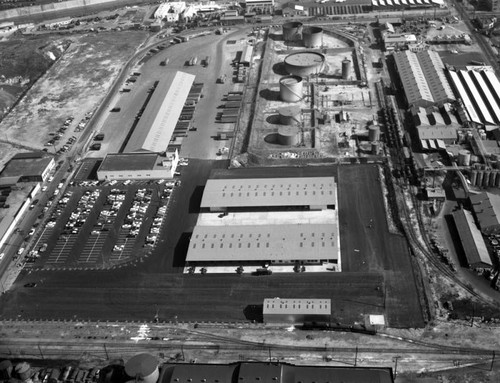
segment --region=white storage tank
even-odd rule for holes
[[[303,97],[303,81],[302,77],[294,75],[290,75],[292,76],[287,76],[280,79],[279,84],[280,82],[280,97],[282,101],[287,102],[296,102],[300,101]]]
[[[379,141],[380,139],[380,129],[379,125],[370,125],[368,128],[368,137],[369,141]]]
[[[156,383],[158,379],[159,375],[159,371],[158,367],[159,363],[157,359],[153,356],[147,353],[141,353],[129,359],[125,365],[125,371],[128,376],[138,381],[146,383]]]
[[[295,126],[282,126],[278,128],[277,142],[279,145],[288,146],[294,146],[298,144],[299,142],[299,129]]]

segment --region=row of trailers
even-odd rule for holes
[[[224,104],[224,108],[220,116],[220,123],[237,123],[239,115],[242,104],[243,92],[241,91],[230,91],[226,98],[226,103]]]
[[[203,83],[194,83],[191,88],[180,116],[173,133],[172,138],[174,142],[180,137],[187,137],[188,130],[194,130],[196,129],[192,124],[193,119],[196,106],[202,96]]]

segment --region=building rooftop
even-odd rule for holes
[[[222,365],[212,364],[165,364],[159,383],[177,383],[195,382],[218,383],[246,383],[258,381],[264,383],[338,383],[365,383],[369,382],[386,383],[394,383],[392,368],[357,367],[300,366],[283,363],[242,362]]]
[[[500,196],[486,192],[475,195],[470,195],[470,200],[481,230],[483,230],[489,227],[494,226],[500,225],[499,219],[500,213]]]
[[[237,179],[209,179],[206,184],[201,203],[201,208],[218,207],[250,207],[273,206],[285,206],[332,205],[336,204],[336,186],[334,177],[311,177],[297,178],[259,178]]]
[[[136,152],[140,151],[161,152],[166,150],[169,144],[171,137],[181,113],[196,75],[178,71],[173,74],[168,74],[164,76],[157,86],[126,146],[124,152]]]
[[[263,310],[264,315],[269,314],[308,314],[331,315],[331,299],[295,299],[267,298],[264,299]]]
[[[155,153],[127,153],[123,154],[108,154],[103,161],[99,168],[100,171],[109,171],[132,170],[144,170],[153,169],[159,161],[159,156]]]
[[[476,226],[472,213],[466,210],[459,210],[452,213],[460,238],[461,243],[465,253],[468,262],[471,267],[492,266],[492,262],[490,257],[482,234]]]
[[[0,174],[0,177],[10,177],[33,176],[43,175],[42,174],[53,159],[52,157],[44,157],[37,153],[19,153],[12,158],[6,165],[3,170]]]
[[[336,224],[282,224],[280,225],[248,225],[226,226],[205,226],[197,225],[194,229],[190,242],[186,261],[256,261],[303,260],[338,259],[338,238],[336,238]]]

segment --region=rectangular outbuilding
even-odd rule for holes
[[[296,299],[264,298],[263,311],[264,323],[279,323],[302,324],[321,324],[325,325],[330,323],[331,317],[331,299]]]

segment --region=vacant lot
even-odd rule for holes
[[[145,39],[146,33],[138,31],[123,31],[84,35],[80,37],[66,38],[58,44],[52,43],[61,50],[67,48],[62,56],[33,86],[19,103],[4,119],[0,124],[0,131],[5,138],[14,143],[18,142],[36,148],[42,148],[49,132],[63,123],[65,118],[71,115],[78,121],[88,112],[94,110],[104,96],[125,62],[129,59],[136,49]],[[24,60],[31,60],[27,54]]]

